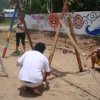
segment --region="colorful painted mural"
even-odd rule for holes
[[[92,11],[90,12],[78,12],[70,13],[70,14],[72,21],[75,33],[76,34],[81,34],[94,35],[92,36],[96,35],[98,36],[99,34],[100,36],[100,11]],[[51,17],[52,19],[51,14],[33,14],[31,15],[26,15],[25,18],[26,23],[28,28],[31,29],[45,31],[55,31],[56,29],[50,25],[49,18]],[[66,19],[68,14],[65,14],[64,18],[63,19],[64,22],[66,26],[67,30],[67,32],[69,32],[69,28],[67,22],[67,20]],[[58,17],[58,18],[60,17],[60,13],[56,13],[56,17]],[[62,28],[61,27],[61,32],[64,33],[64,29]],[[54,20],[56,21],[57,18]]]
[[[95,35],[100,35],[100,12],[98,11],[94,11],[96,12],[78,12],[71,14],[71,16],[74,28],[75,32],[75,33],[80,34],[86,34],[94,36]]]

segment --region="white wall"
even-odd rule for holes
[[[81,34],[96,35],[100,35],[100,11],[92,11],[90,12],[78,12],[70,13],[70,14],[72,21],[75,33],[77,34]],[[25,15],[25,19],[27,26],[29,29],[33,29],[47,31],[54,31],[57,29],[53,27],[52,28],[49,22],[50,16],[54,15],[52,14],[33,14],[31,15]],[[66,19],[67,15],[68,14],[66,14],[63,19],[64,23],[66,24],[67,32],[69,32],[69,29],[68,24]],[[61,14],[59,13],[60,14],[54,14],[59,18]],[[61,28],[61,32],[64,32],[64,30],[65,29]]]

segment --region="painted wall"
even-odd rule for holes
[[[100,35],[100,11],[92,11],[90,12],[78,12],[70,13],[70,14],[72,21],[75,33],[76,34],[80,34],[95,35]],[[52,14],[38,14],[26,15],[25,18],[26,23],[28,28],[31,29],[39,30],[44,31],[55,31],[57,29],[59,21],[58,18],[59,18],[61,14],[59,13],[54,14],[54,13]],[[68,24],[66,18],[68,14],[65,14],[64,19],[63,17],[63,22],[65,23],[67,30],[68,33],[69,31],[69,29]],[[61,27],[61,32],[64,33],[64,29],[62,28]]]

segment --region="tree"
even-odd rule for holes
[[[5,9],[9,8],[9,0],[0,0],[0,11],[1,13],[3,9]]]
[[[98,4],[98,2],[99,0],[68,0],[69,8],[70,11],[100,11],[100,2]],[[23,9],[25,13],[29,14],[34,13],[48,13],[47,10],[47,4],[48,0],[25,0],[19,0]],[[49,0],[50,1],[52,2],[53,8],[53,12],[61,12],[62,10],[64,0]],[[5,0],[1,0],[3,1]]]
[[[69,0],[70,4],[69,9],[70,7],[70,11],[94,11],[98,10],[99,11],[100,10],[97,6],[97,0]],[[100,7],[100,4],[99,5]]]
[[[46,12],[46,1],[44,0],[20,0],[20,2],[22,6],[22,7],[24,10],[24,12],[29,14],[32,13],[41,13]]]

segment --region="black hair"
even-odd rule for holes
[[[42,53],[43,53],[46,48],[44,43],[40,42],[36,44],[33,49]]]

